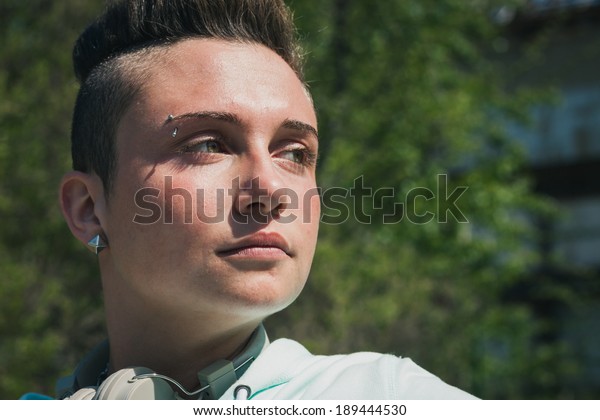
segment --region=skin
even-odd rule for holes
[[[316,192],[315,161],[318,145],[315,110],[306,90],[291,68],[276,54],[263,46],[194,38],[172,45],[151,68],[141,92],[121,120],[116,135],[118,165],[114,186],[106,201],[101,180],[94,174],[70,172],[61,183],[61,207],[72,232],[83,244],[99,233],[105,234],[110,246],[99,254],[111,351],[110,370],[115,371],[128,366],[145,366],[179,381],[191,390],[199,385],[195,373],[218,359],[231,357],[242,348],[253,331],[264,318],[288,306],[299,295],[308,276],[316,244],[320,207]],[[150,215],[150,209],[160,210],[160,219],[152,223],[135,223]],[[204,216],[223,216],[216,224],[197,216],[199,207]],[[153,193],[144,197],[145,206],[139,206],[140,191]],[[174,188],[190,192],[192,201],[181,197],[186,194]],[[203,192],[202,200],[196,200],[198,190]],[[171,215],[172,224],[164,221]]]

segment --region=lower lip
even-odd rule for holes
[[[218,253],[223,257],[232,258],[249,259],[272,260],[279,259],[289,256],[282,249],[275,247],[246,247]]]

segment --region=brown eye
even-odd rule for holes
[[[280,156],[285,159],[287,159],[296,163],[301,164],[305,162],[306,158],[305,151],[301,149],[293,149],[295,150],[290,150],[283,152]]]
[[[224,149],[218,141],[212,140],[206,140],[186,145],[182,151],[185,153],[223,153]]]
[[[299,165],[310,166],[314,165],[316,161],[316,155],[307,149],[303,148],[295,148],[293,149],[285,150],[279,153],[278,157],[284,159],[288,160],[294,163]]]
[[[203,152],[214,153],[221,153],[222,149],[219,143],[215,141],[207,141],[201,144],[204,146],[202,149]]]

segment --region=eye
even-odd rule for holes
[[[208,140],[194,141],[186,144],[180,149],[181,153],[205,153],[209,154],[222,153],[226,152],[224,148],[218,140]]]
[[[316,154],[304,148],[295,148],[291,149],[285,150],[278,154],[279,158],[285,159],[300,165],[311,166],[316,162]]]
[[[297,149],[293,150],[289,150],[282,153],[280,155],[282,158],[287,159],[300,164],[304,162],[305,158],[305,154],[304,150],[300,149]]]

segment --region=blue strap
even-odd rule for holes
[[[23,395],[18,399],[21,400],[53,400],[54,398],[41,394],[37,393],[30,392]]]

